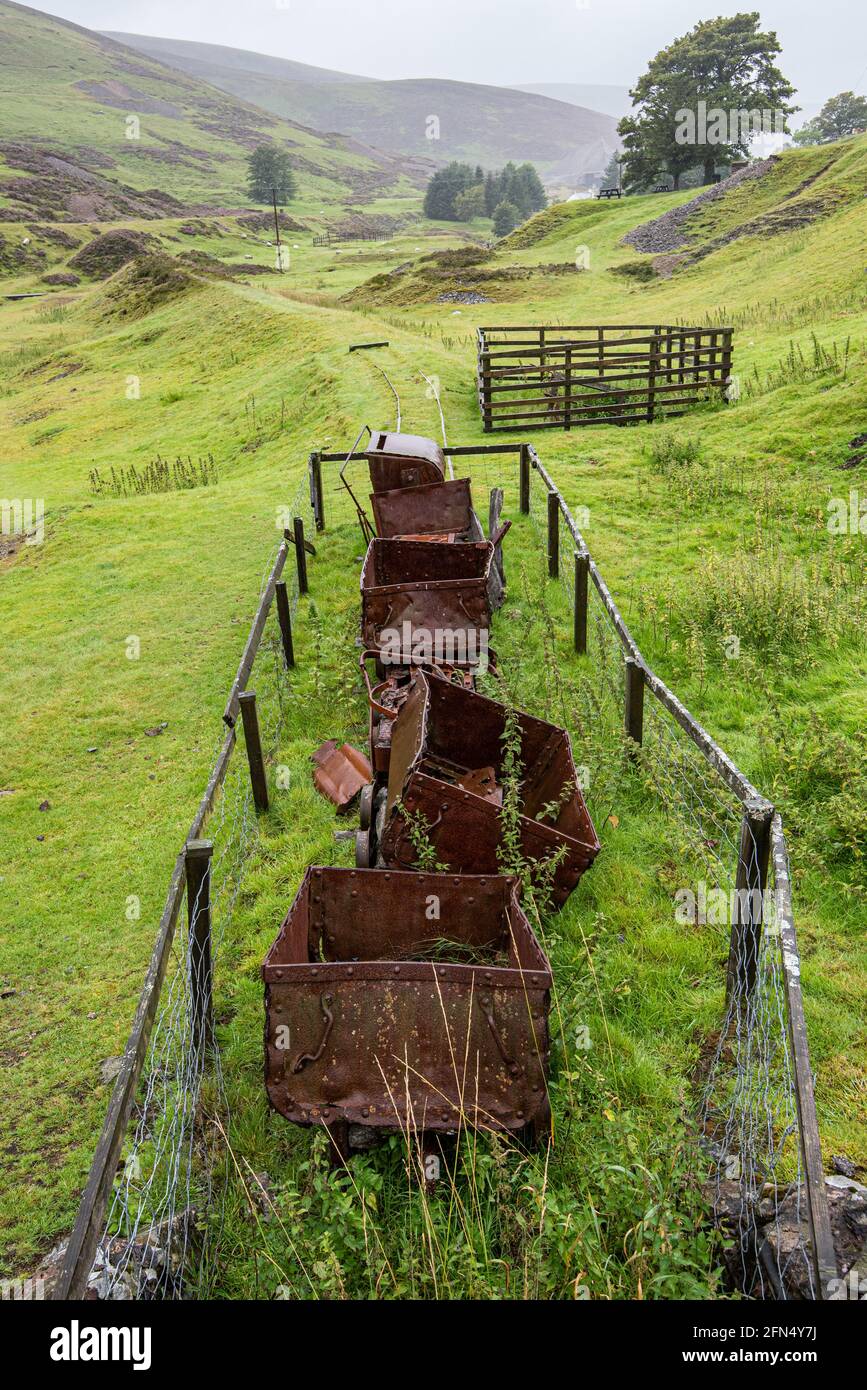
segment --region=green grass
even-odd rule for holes
[[[483,442],[472,379],[476,322],[735,320],[735,371],[763,387],[734,406],[651,427],[539,433],[534,442],[572,505],[590,509],[585,537],[649,660],[782,812],[791,838],[796,911],[824,1158],[840,1151],[865,1164],[864,754],[863,537],[828,535],[826,501],[867,484],[842,464],[867,415],[861,185],[867,141],[828,147],[847,200],[803,230],[737,241],[668,280],[636,284],[607,270],[636,254],[618,244],[625,230],[689,195],[566,206],[538,242],[525,235],[497,251],[501,264],[533,267],[573,259],[577,244],[591,247],[589,272],[512,282],[506,299],[478,309],[426,302],[341,305],[340,296],[426,249],[424,223],[384,247],[314,248],[303,234],[289,274],[232,283],[197,279],[190,291],[127,323],[116,314],[124,280],[68,290],[59,320],[22,301],[0,306],[0,496],[45,498],[46,541],[0,562],[4,731],[0,955],[1,1014],[0,1143],[6,1180],[0,1202],[4,1273],[27,1268],[70,1225],[108,1096],[98,1064],[123,1048],[171,867],[214,757],[222,708],[277,533],[278,509],[292,502],[309,448],[349,445],[362,421],[381,427],[394,419],[382,365],[400,391],[406,429],[436,435],[439,415],[418,370],[439,378],[451,440]],[[334,644],[314,662],[309,602],[299,614],[295,720],[280,758],[293,768],[292,788],[265,823],[217,982],[236,1159],[275,1182],[280,1221],[251,1223],[240,1185],[229,1192],[230,1249],[217,1291],[231,1295],[307,1289],[302,1264],[328,1293],[572,1296],[577,1284],[596,1297],[711,1295],[714,1268],[690,1181],[691,1066],[721,1014],[724,944],[710,928],[677,929],[670,896],[684,866],[665,812],[636,782],[616,782],[597,808],[606,850],[548,936],[565,1029],[587,1023],[596,1042],[587,1056],[557,1058],[554,1084],[559,1141],[549,1163],[480,1142],[437,1197],[436,1232],[453,1232],[433,1259],[421,1191],[406,1179],[399,1144],[357,1163],[354,1188],[327,1177],[320,1144],[266,1112],[261,1080],[261,959],[307,863],[333,854],[331,810],[310,787],[308,753],[322,737],[363,737],[360,700],[346,704],[346,655]],[[557,709],[538,614],[533,537],[526,520],[508,538],[511,593],[494,642],[527,707]],[[122,500],[92,496],[89,471],[211,453],[220,474],[215,487]],[[323,538],[311,567],[314,601],[326,634],[336,634],[356,597],[358,537],[344,526]],[[192,245],[237,262],[250,252],[233,219],[217,218],[226,234],[182,239],[177,220],[145,224],[173,254]],[[790,342],[809,355],[813,338],[827,350],[850,343],[847,370],[785,380]],[[783,193],[815,171],[815,151],[785,156]],[[696,242],[744,219],[741,208],[699,229]],[[481,1215],[467,1217],[467,1172],[475,1173]],[[347,355],[349,342],[382,338],[389,349]],[[722,641],[736,628],[741,657],[728,660]],[[36,284],[31,271],[3,282],[7,291]],[[138,661],[126,657],[129,635],[142,643]],[[142,903],[137,920],[125,915],[131,894]],[[63,267],[70,253],[53,247],[50,264]]]

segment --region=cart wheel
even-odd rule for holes
[[[361,829],[356,832],[356,847],[355,860],[357,868],[370,868],[372,864],[372,856],[371,837],[369,829]]]
[[[374,784],[370,783],[363,788],[361,792],[359,805],[360,821],[360,826],[362,830],[368,830],[371,824],[373,812],[374,794]]]

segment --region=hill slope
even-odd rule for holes
[[[548,182],[580,181],[586,173],[603,169],[617,143],[616,122],[611,116],[532,93],[486,85],[431,79],[392,81],[353,78],[285,60],[216,46],[128,34],[113,34],[130,47],[202,78],[271,112],[324,131],[338,130],[377,147],[440,160],[460,159],[493,167],[511,160],[535,162]],[[439,116],[441,137],[435,141],[426,136],[430,115]]]
[[[543,83],[515,84],[515,90],[538,95],[562,102],[604,113],[618,120],[632,110],[628,87],[609,84],[575,83]]]
[[[356,200],[371,199],[410,170],[408,164],[332,137],[325,138],[292,122],[283,120],[107,38],[35,10],[0,0],[0,45],[3,73],[0,113],[0,220],[11,220],[22,212],[48,220],[82,220],[118,216],[157,216],[189,204],[234,205],[245,202],[245,155],[257,144],[270,140],[288,149],[298,173],[300,198],[323,202],[344,200],[349,189]]]

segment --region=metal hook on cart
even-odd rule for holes
[[[340,479],[342,484],[348,492],[355,506],[358,519],[366,546],[375,537],[376,532],[370,519],[357,498],[345,476],[345,471],[349,465],[356,457],[356,450],[365,432],[372,438],[372,432],[368,424],[364,424],[361,428],[340,470]]]

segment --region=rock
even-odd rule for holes
[[[84,1297],[90,1301],[112,1301],[153,1300],[180,1293],[185,1259],[198,1239],[197,1212],[191,1207],[169,1220],[141,1229],[132,1244],[124,1237],[111,1238],[98,1247]],[[34,1280],[43,1280],[40,1297],[49,1298],[63,1264],[67,1242],[63,1241],[54,1248],[35,1271]]]
[[[691,216],[705,203],[719,199],[742,182],[761,177],[772,169],[777,161],[777,157],[771,156],[731,175],[720,183],[703,188],[689,201],[634,229],[623,238],[623,242],[641,252],[650,254],[674,252],[688,245],[689,241],[686,224]]]
[[[51,809],[51,805],[48,800],[44,800],[39,806],[39,812],[46,812]]]
[[[856,1192],[867,1197],[867,1187],[854,1179],[840,1173],[832,1175],[826,1176],[826,1186],[837,1191],[847,1191]]]
[[[832,1163],[835,1173],[850,1178],[854,1178],[857,1171],[857,1166],[846,1155],[840,1154],[838,1155],[832,1155]]]

